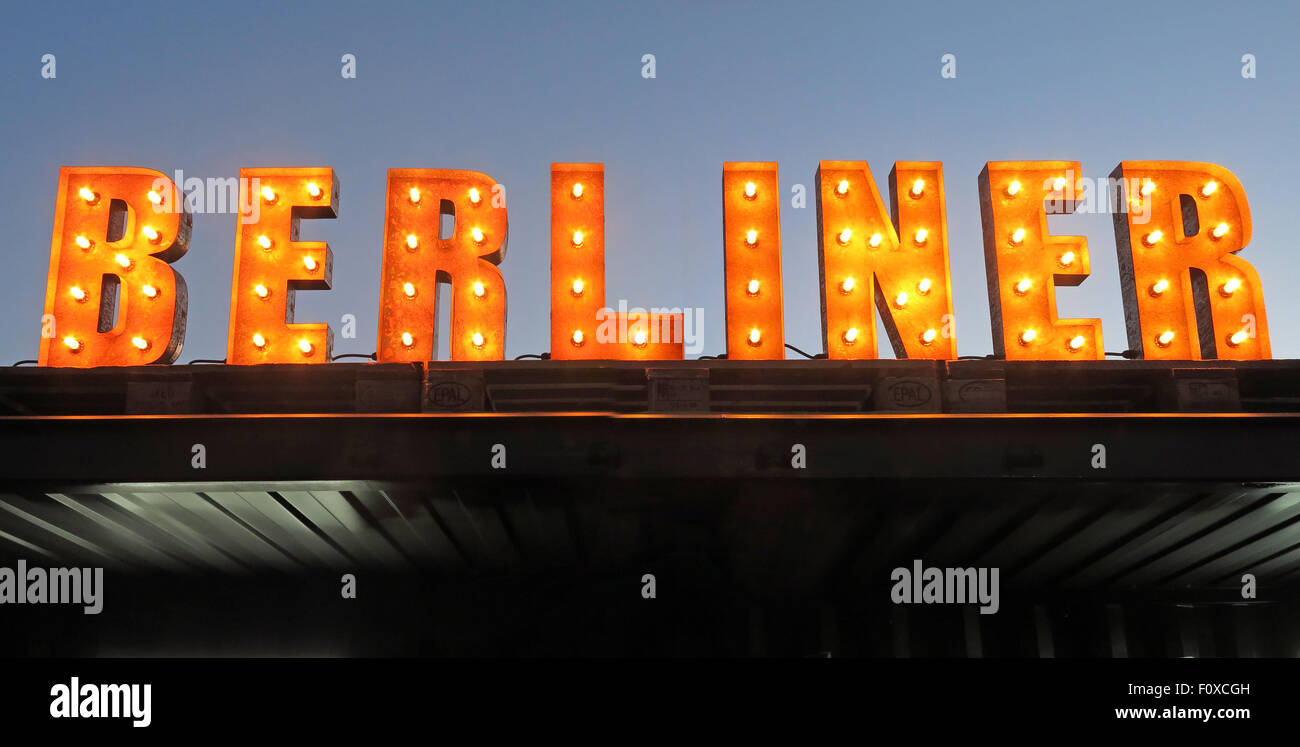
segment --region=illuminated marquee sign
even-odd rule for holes
[[[183,344],[187,305],[186,282],[170,265],[187,252],[192,220],[173,182],[149,169],[65,167],[60,171],[39,363],[60,368],[174,363]],[[1114,215],[1129,347],[1146,359],[1268,359],[1271,353],[1260,278],[1249,263],[1235,255],[1249,244],[1252,218],[1239,180],[1218,165],[1190,162],[1122,162],[1111,176],[1123,208]],[[935,162],[897,162],[889,176],[889,213],[867,162],[822,161],[817,171],[817,224],[824,351],[830,359],[876,359],[877,312],[897,358],[953,359],[957,356],[942,164]],[[437,354],[438,300],[443,285],[451,286],[450,356],[453,361],[504,359],[507,290],[499,266],[507,253],[508,213],[492,177],[475,171],[393,168],[388,175],[376,361],[430,361]],[[1090,253],[1084,237],[1050,234],[1047,215],[1073,213],[1079,200],[1078,161],[988,162],[978,180],[995,355],[1010,360],[1098,360],[1104,356],[1100,319],[1059,319],[1056,287],[1081,284],[1089,275]],[[299,241],[300,220],[338,217],[339,182],[331,168],[256,168],[241,171],[240,205],[256,204],[255,219],[237,221],[227,363],[329,363],[334,335],[327,324],[294,321],[295,291],[332,287],[333,254],[326,243]],[[672,360],[684,358],[682,314],[614,313],[605,308],[604,165],[556,163],[551,168],[551,358],[557,360]],[[774,162],[724,163],[722,193],[727,357],[734,360],[777,360],[785,358],[778,168]]]

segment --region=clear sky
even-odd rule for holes
[[[883,190],[894,160],[936,160],[944,163],[959,352],[967,356],[992,352],[976,179],[986,160],[1081,160],[1085,177],[1106,177],[1120,160],[1172,159],[1216,162],[1235,173],[1247,191],[1254,222],[1253,241],[1242,253],[1261,273],[1276,357],[1300,357],[1300,265],[1287,234],[1296,186],[1300,8],[1295,3],[1091,2],[1076,4],[966,2],[812,3],[638,2],[403,3],[318,1],[309,3],[25,3],[12,6],[0,27],[0,142],[4,142],[0,210],[5,233],[0,364],[37,356],[58,172],[61,165],[138,166],[202,177],[229,177],[248,166],[331,166],[342,183],[340,218],[303,222],[303,240],[328,240],[335,254],[334,290],[298,293],[297,322],[358,317],[357,339],[336,339],[336,353],[374,351],[387,168],[462,168],[486,172],[508,188],[510,239],[503,270],[509,294],[508,356],[548,349],[549,164],[563,160],[606,164],[608,303],[703,308],[707,354],[724,351],[721,174],[723,161],[778,161],[784,192],[801,183],[810,189],[807,209],[782,209],[786,340],[811,352],[821,350],[813,178],[819,159],[868,160]],[[236,217],[196,214],[190,253],[175,265],[190,288],[189,331],[181,360],[224,357]],[[1088,237],[1093,275],[1078,288],[1057,289],[1061,316],[1101,317],[1107,351],[1126,347],[1111,217],[1104,214],[1053,217],[1052,231]],[[357,78],[342,79],[340,57],[356,54]],[[41,57],[56,54],[57,78],[41,78]],[[1242,55],[1256,55],[1257,78],[1242,78]],[[939,75],[945,53],[957,58],[956,79]],[[641,58],[656,55],[656,78],[643,80]]]

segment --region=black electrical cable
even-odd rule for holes
[[[335,361],[346,358],[362,358],[376,361],[377,355],[376,353],[366,354],[358,354],[354,353],[352,354],[342,354],[331,357],[331,361]]]
[[[193,359],[184,365],[203,364],[226,364],[226,359]]]
[[[13,363],[11,367],[17,367],[26,365],[31,364],[36,364],[39,362],[34,359],[25,359]]]
[[[797,353],[809,359],[825,358],[827,354],[823,353],[814,355],[807,353],[799,348],[787,343],[784,347]]]
[[[523,354],[515,357],[514,360],[529,359],[550,360],[551,356],[549,352],[539,354]]]
[[[1136,359],[1140,356],[1136,350],[1128,349],[1120,353],[1112,352],[1105,352],[1104,355],[1106,356],[1121,357],[1127,359]]]

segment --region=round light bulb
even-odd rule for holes
[[[848,193],[850,185],[848,180],[841,180],[838,184],[836,188],[836,193],[841,196],[845,195]]]
[[[1059,263],[1064,267],[1068,267],[1074,263],[1075,259],[1075,253],[1072,251],[1067,251],[1060,256]]]
[[[583,344],[585,338],[583,332],[580,330],[575,330],[571,336],[571,343],[576,346],[579,346]]]
[[[264,337],[259,333],[255,333],[252,337],[252,341],[255,347],[262,348],[266,346],[266,341]]]
[[[269,295],[269,290],[265,285],[261,284],[257,284],[254,288],[254,292],[259,298],[266,299]]]
[[[303,257],[303,263],[305,267],[308,271],[315,271],[317,267],[317,263],[315,259],[309,255]]]
[[[77,246],[85,250],[93,246],[93,242],[84,236],[79,234],[75,239]]]
[[[909,299],[907,292],[899,292],[894,300],[894,304],[897,308],[901,308],[905,307]]]
[[[155,298],[158,294],[158,290],[153,286],[149,284],[144,284],[141,288],[142,293],[149,298]]]
[[[79,352],[81,348],[81,344],[79,340],[71,336],[63,338],[63,342],[67,348],[73,352]]]
[[[744,191],[745,197],[748,199],[754,199],[756,196],[756,184],[751,181],[746,183]]]
[[[1143,241],[1147,246],[1153,246],[1161,240],[1163,236],[1163,231],[1156,229],[1146,234]]]
[[[1228,341],[1231,346],[1236,347],[1245,341],[1249,336],[1246,330],[1239,330],[1228,337]]]
[[[473,285],[472,289],[475,296],[481,298],[485,296],[486,292],[486,287],[482,282],[476,281]]]
[[[476,188],[472,188],[468,191],[468,195],[470,202],[474,205],[478,205],[481,201],[481,196],[479,190]]]
[[[933,343],[937,337],[937,333],[935,329],[929,328],[922,333],[920,337],[922,344],[929,345]]]
[[[1200,191],[1202,196],[1207,198],[1216,192],[1218,185],[1216,181],[1210,181],[1205,184]]]
[[[271,249],[274,243],[272,239],[265,235],[260,235],[257,240],[258,244],[264,249],[267,250]]]
[[[147,194],[149,201],[155,205],[158,205],[162,203],[163,199],[161,194],[155,190],[150,190]]]
[[[575,183],[571,190],[571,195],[573,199],[580,199],[583,195],[583,185],[580,183]]]
[[[150,226],[145,226],[142,230],[143,235],[152,243],[157,243],[160,239],[160,235],[157,230]]]
[[[756,279],[751,279],[747,285],[747,293],[752,296],[754,295],[758,295],[760,288],[760,282]]]
[[[924,192],[925,183],[923,179],[916,179],[913,183],[910,192],[913,198],[919,198]]]
[[[485,340],[484,336],[478,332],[474,332],[471,337],[471,342],[475,347],[480,348],[484,346]]]
[[[308,355],[312,353],[313,348],[312,344],[306,339],[299,339],[298,346],[300,350],[304,355]]]
[[[1150,291],[1151,295],[1159,297],[1168,289],[1169,285],[1168,281],[1164,279],[1161,279],[1152,284]]]
[[[840,285],[841,292],[846,293],[852,292],[855,286],[855,282],[854,278],[850,276],[843,279]]]
[[[928,294],[931,289],[931,282],[929,278],[922,278],[919,282],[917,287],[919,292],[924,295],[924,294]]]
[[[584,239],[584,235],[582,231],[575,231],[572,236],[571,240],[573,245],[576,247],[581,247],[583,243]]]
[[[320,198],[323,194],[321,188],[314,182],[310,182],[305,186],[311,198],[316,199]]]
[[[580,278],[573,281],[571,288],[571,293],[576,296],[581,296],[584,291],[585,284]]]
[[[879,247],[883,240],[882,234],[878,233],[874,233],[869,239],[868,243],[870,247],[875,248]]]
[[[73,286],[69,289],[69,293],[76,301],[84,301],[86,298],[86,292],[78,286]]]
[[[150,342],[144,338],[139,336],[134,336],[131,341],[134,347],[141,351],[147,351],[150,347]]]
[[[79,194],[84,201],[92,204],[98,201],[98,195],[92,190],[87,187],[83,187],[79,189]]]
[[[115,262],[124,269],[131,267],[133,261],[125,255],[118,253],[114,258]]]
[[[418,204],[421,199],[421,194],[419,189],[415,187],[409,188],[408,197],[409,201],[413,204]]]
[[[404,295],[408,298],[414,298],[417,292],[416,288],[414,284],[410,282],[405,282],[403,285],[403,291]]]
[[[1053,185],[1053,190],[1058,192],[1063,191],[1068,181],[1063,177],[1059,177],[1054,180]]]
[[[852,229],[845,227],[838,235],[838,242],[842,245],[847,245],[851,241],[852,235]]]
[[[1011,244],[1019,246],[1018,245],[1022,244],[1026,233],[1024,227],[1018,228],[1012,233],[1010,240]]]
[[[914,240],[917,245],[922,245],[926,243],[928,236],[928,231],[925,229],[920,229],[915,232]]]
[[[1220,222],[1212,231],[1212,236],[1217,239],[1222,237],[1228,233],[1229,227],[1227,223]]]
[[[1037,335],[1036,330],[1031,328],[1022,331],[1019,336],[1019,340],[1022,345],[1027,345],[1031,343],[1035,340]]]
[[[1015,286],[1015,292],[1019,295],[1024,295],[1031,289],[1032,285],[1031,279],[1026,277],[1017,282]]]
[[[1158,335],[1156,339],[1157,344],[1161,347],[1166,347],[1174,341],[1175,333],[1170,330],[1166,330]]]
[[[1078,335],[1074,337],[1067,343],[1069,350],[1074,351],[1080,350],[1084,345],[1086,341],[1085,337],[1082,335]]]
[[[1140,190],[1141,195],[1147,196],[1154,192],[1156,188],[1155,183],[1147,179],[1143,184]]]
[[[406,237],[406,244],[408,249],[412,250],[417,249],[419,245],[419,241],[417,235],[413,234],[408,234]]]
[[[758,232],[753,229],[747,230],[745,242],[747,245],[752,247],[756,245],[758,241]]]
[[[648,338],[647,332],[643,329],[637,329],[633,335],[633,344],[638,347],[643,347],[647,344]]]
[[[1013,197],[1017,195],[1021,189],[1022,184],[1018,181],[1012,181],[1007,186],[1005,191],[1008,196]]]
[[[269,203],[273,203],[276,201],[277,197],[276,193],[268,186],[261,187],[261,195],[265,202]]]
[[[1230,296],[1240,287],[1241,283],[1239,279],[1235,278],[1231,278],[1222,285],[1220,289],[1221,294],[1225,296]]]
[[[401,341],[404,347],[408,348],[413,346],[414,342],[414,338],[410,332],[403,332],[401,335]]]
[[[761,332],[756,328],[752,328],[747,338],[750,345],[759,345],[761,341]]]
[[[843,339],[846,344],[852,344],[856,341],[858,334],[858,329],[855,327],[849,327],[843,334]]]

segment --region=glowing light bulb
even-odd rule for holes
[[[132,260],[125,255],[120,253],[114,256],[115,262],[124,269],[130,268],[132,264]]]
[[[1015,286],[1015,292],[1019,295],[1024,295],[1032,288],[1032,282],[1030,278],[1026,277],[1019,280]]]
[[[1010,240],[1011,244],[1019,246],[1018,245],[1022,244],[1026,233],[1024,227],[1018,228],[1012,233]]]
[[[267,250],[271,249],[274,243],[271,238],[265,235],[260,235],[257,240],[258,244],[264,249]]]
[[[67,348],[73,352],[79,352],[81,348],[81,342],[74,337],[68,336],[63,339],[63,342]]]
[[[1229,336],[1228,341],[1231,346],[1236,347],[1246,340],[1249,336],[1247,330],[1241,329]]]
[[[86,292],[78,286],[72,286],[69,290],[69,294],[76,300],[80,302],[86,300]]]
[[[580,183],[575,183],[571,190],[571,195],[573,199],[580,199],[583,195],[583,185]]]
[[[1162,347],[1166,347],[1174,341],[1175,333],[1170,330],[1166,330],[1158,335],[1156,339],[1157,344]]]
[[[259,333],[255,333],[252,337],[252,341],[255,347],[260,348],[264,348],[266,344],[265,338]]]
[[[408,348],[412,347],[414,343],[414,338],[410,332],[403,332],[401,335],[401,341],[403,345]]]
[[[1148,196],[1157,189],[1153,181],[1147,180],[1143,184],[1140,190],[1140,194],[1144,196]]]
[[[269,289],[265,285],[261,284],[257,284],[254,288],[254,292],[259,298],[266,299],[269,295]]]
[[[913,182],[910,192],[913,198],[919,198],[924,192],[925,183],[923,179],[917,179]]]
[[[1021,189],[1022,184],[1018,181],[1012,181],[1006,188],[1006,194],[1011,197],[1013,197],[1017,195]]]
[[[85,202],[92,204],[98,201],[98,195],[92,190],[87,187],[83,187],[79,189],[79,194]]]
[[[1037,335],[1036,330],[1031,328],[1022,331],[1019,336],[1019,340],[1022,345],[1027,345],[1031,343],[1035,340]]]
[[[416,288],[414,284],[410,282],[405,282],[403,285],[403,291],[404,295],[408,298],[414,298],[417,292]]]
[[[485,296],[486,292],[486,287],[482,282],[476,281],[473,285],[472,289],[475,296],[481,298]]]
[[[919,282],[917,287],[919,292],[924,295],[929,293],[932,284],[929,278],[922,278]]]
[[[883,240],[882,234],[878,233],[874,233],[869,239],[868,243],[870,247],[875,248],[879,247]]]
[[[575,330],[571,336],[571,343],[576,346],[579,346],[583,344],[585,338],[583,332],[580,330]]]
[[[638,347],[643,347],[647,344],[648,338],[647,332],[643,329],[637,329],[633,335],[633,344]]]
[[[851,241],[852,235],[852,229],[845,227],[838,235],[838,242],[842,245],[847,245]]]
[[[925,229],[919,229],[915,232],[914,241],[917,245],[922,245],[926,243],[928,236],[928,231]]]
[[[836,188],[836,193],[841,196],[845,195],[848,193],[850,185],[848,180],[841,180],[838,184]]]
[[[261,196],[267,204],[273,203],[277,200],[277,196],[273,189],[268,186],[261,187]]]
[[[142,230],[143,235],[152,243],[157,243],[160,239],[160,235],[157,230],[150,226],[145,226]]]
[[[745,197],[748,199],[754,199],[756,196],[756,184],[751,181],[746,183],[744,191]]]
[[[411,187],[408,194],[409,201],[413,204],[418,204],[421,199],[421,194],[419,189],[415,187]]]
[[[314,182],[310,182],[305,186],[311,198],[316,199],[320,198],[323,193],[320,187]]]
[[[134,336],[131,341],[133,346],[139,350],[144,351],[148,350],[150,346],[150,342],[144,338],[139,336]]]
[[[1150,289],[1151,295],[1158,297],[1164,293],[1168,289],[1169,285],[1168,281],[1165,279],[1160,279],[1153,284]]]
[[[1059,263],[1064,267],[1068,267],[1074,263],[1075,257],[1075,253],[1072,251],[1067,251],[1060,256]]]
[[[843,279],[840,285],[841,292],[846,294],[852,292],[855,286],[855,282],[854,278],[850,276]]]
[[[1161,240],[1163,236],[1162,230],[1156,229],[1146,234],[1142,242],[1148,246],[1153,246]]]
[[[758,232],[753,229],[747,230],[745,242],[748,246],[752,247],[756,245],[758,240]]]
[[[584,239],[584,235],[582,231],[575,231],[572,236],[572,244],[576,247],[581,247],[583,243]]]
[[[304,339],[299,339],[298,346],[301,352],[305,355],[310,355],[313,350],[313,346],[308,340]]]
[[[1064,177],[1059,177],[1054,180],[1053,185],[1053,190],[1058,192],[1064,190],[1067,182]]]
[[[308,271],[315,271],[317,267],[317,263],[315,259],[309,255],[303,257],[303,263],[305,267]]]
[[[1077,335],[1070,340],[1067,344],[1070,351],[1078,351],[1083,347],[1086,341],[1085,337],[1082,335]]]
[[[150,190],[147,194],[149,201],[155,205],[158,205],[162,203],[163,199],[161,194],[155,190]]]
[[[414,234],[408,234],[406,237],[406,244],[409,250],[413,250],[418,248],[419,244],[418,237]]]
[[[1202,196],[1207,198],[1213,194],[1214,194],[1218,187],[1217,181],[1210,181],[1205,184],[1200,191]]]
[[[750,345],[758,345],[761,341],[761,332],[756,328],[752,328],[747,338]]]
[[[1228,233],[1229,227],[1227,223],[1220,222],[1212,231],[1212,236],[1217,239],[1222,237]]]
[[[1225,296],[1230,296],[1240,287],[1241,283],[1239,279],[1235,278],[1231,278],[1222,285],[1220,289],[1221,294]]]
[[[470,202],[474,205],[478,205],[481,201],[481,196],[479,190],[476,188],[472,188],[468,191],[468,195]]]
[[[581,296],[584,291],[585,286],[583,281],[581,279],[577,279],[572,282],[571,291],[574,296]]]
[[[479,332],[474,332],[471,337],[471,341],[474,347],[481,348],[484,346],[485,340],[484,336]]]
[[[898,308],[904,308],[910,298],[906,292],[899,292],[894,301],[894,305]]]
[[[141,291],[147,298],[156,298],[158,294],[158,289],[148,283],[141,286]]]
[[[855,327],[849,327],[843,334],[843,339],[846,344],[852,344],[856,341],[858,334],[858,329]]]
[[[89,240],[83,235],[79,235],[74,239],[77,246],[85,250],[93,246],[93,241]]]
[[[932,344],[937,337],[937,333],[935,329],[929,328],[922,333],[920,337],[922,344],[928,345]]]
[[[760,288],[760,282],[756,279],[751,279],[747,285],[747,293],[752,296],[753,295],[758,295]]]

